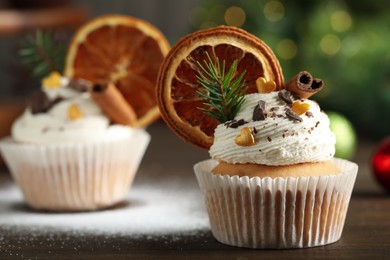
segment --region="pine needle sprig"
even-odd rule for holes
[[[218,58],[215,60],[215,65],[207,51],[206,53],[207,60],[204,60],[204,66],[198,60],[197,64],[200,70],[197,76],[197,79],[202,88],[196,92],[200,95],[206,108],[197,108],[207,115],[217,120],[218,122],[223,123],[227,121],[233,120],[244,101],[247,88],[243,79],[246,71],[242,72],[239,76],[234,79],[236,69],[238,62],[237,60],[234,61],[225,75],[226,64],[224,59],[222,66]]]
[[[34,35],[27,35],[21,40],[19,54],[22,63],[29,67],[32,71],[33,75],[37,77],[43,77],[48,75],[51,71],[55,71],[62,72],[65,60],[66,50],[65,44],[60,42],[55,39],[53,32],[47,31],[42,31],[38,30]]]

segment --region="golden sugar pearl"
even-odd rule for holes
[[[68,111],[68,119],[72,121],[76,120],[82,117],[83,115],[83,114],[78,105],[77,104],[73,104],[69,106]]]
[[[275,91],[276,87],[276,83],[272,80],[268,81],[263,77],[259,77],[256,81],[256,83],[257,89],[259,93],[269,93],[273,91]]]
[[[236,144],[240,146],[251,146],[256,144],[254,136],[251,129],[249,127],[245,127],[241,130],[240,135],[236,136],[235,141]]]
[[[300,116],[301,115],[307,112],[310,108],[310,104],[306,103],[303,103],[299,101],[297,101],[292,104],[291,109],[294,113]]]
[[[56,89],[61,87],[61,75],[60,73],[56,71],[52,71],[48,76],[42,79],[42,85],[47,89]]]

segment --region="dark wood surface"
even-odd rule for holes
[[[43,228],[23,227],[22,223],[11,223],[0,226],[0,259],[65,259],[69,258],[76,259],[183,259],[249,259],[253,258],[264,259],[279,259],[283,258],[296,259],[314,259],[319,258],[342,259],[390,259],[390,196],[381,189],[373,179],[369,165],[370,157],[375,148],[375,144],[367,142],[360,142],[355,160],[360,166],[342,237],[339,241],[333,244],[309,249],[279,250],[257,250],[232,247],[221,244],[214,239],[208,228],[179,232],[166,232],[162,234],[154,234],[132,236],[121,233],[108,235],[90,232],[82,233],[71,230],[58,230],[54,227]],[[148,149],[134,183],[133,188],[152,180],[163,187],[165,183],[174,180],[188,189],[199,190],[192,169],[193,164],[208,157],[208,153],[185,143],[180,140],[161,123],[158,123],[148,129],[152,136],[152,141]],[[0,178],[0,189],[6,185],[14,185],[4,168]],[[193,214],[204,213],[204,207],[194,208]],[[204,199],[199,195],[198,202]],[[6,202],[0,198],[0,203]]]

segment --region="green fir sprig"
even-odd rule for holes
[[[47,76],[52,71],[57,71],[61,73],[63,69],[65,58],[66,52],[66,48],[65,44],[55,39],[53,32],[49,31],[43,31],[39,30],[33,35],[29,34],[24,37],[21,42],[21,46],[19,51],[19,55],[22,63],[29,67],[32,71],[33,75],[41,78]]]
[[[233,120],[245,99],[244,95],[245,95],[247,88],[243,79],[246,71],[242,72],[238,77],[234,78],[236,69],[238,62],[237,60],[234,61],[226,74],[225,73],[225,59],[222,63],[222,68],[218,57],[215,62],[213,62],[208,52],[206,52],[207,60],[204,60],[204,66],[197,60],[197,64],[200,70],[198,74],[197,79],[202,88],[196,92],[203,98],[203,103],[207,108],[197,108],[202,111],[207,115],[215,119],[219,122],[222,123]]]

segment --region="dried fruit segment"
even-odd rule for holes
[[[143,127],[148,125],[159,117],[159,111],[156,103],[155,94],[155,88],[158,71],[164,59],[170,48],[168,42],[159,30],[145,21],[127,16],[115,15],[107,15],[95,19],[82,26],[75,34],[69,47],[64,74],[68,77],[77,79],[82,78],[102,85],[113,83],[118,89],[126,100],[134,109],[137,115],[137,121],[134,126],[139,127]]]
[[[263,77],[276,83],[277,89],[281,89],[284,84],[280,66],[274,54],[266,44],[256,37],[241,29],[224,26],[214,28],[200,31],[189,35],[178,42],[169,53],[164,62],[159,73],[157,84],[157,100],[163,117],[170,128],[186,141],[200,147],[208,149],[213,142],[214,129],[218,125],[217,121],[204,115],[198,108],[203,107],[201,95],[197,94],[201,87],[197,80],[199,69],[197,62],[204,64],[207,52],[215,63],[217,57],[221,63],[225,60],[225,73],[236,59],[238,63],[234,78],[246,71],[244,79],[248,87],[247,93],[257,93],[256,79]]]

